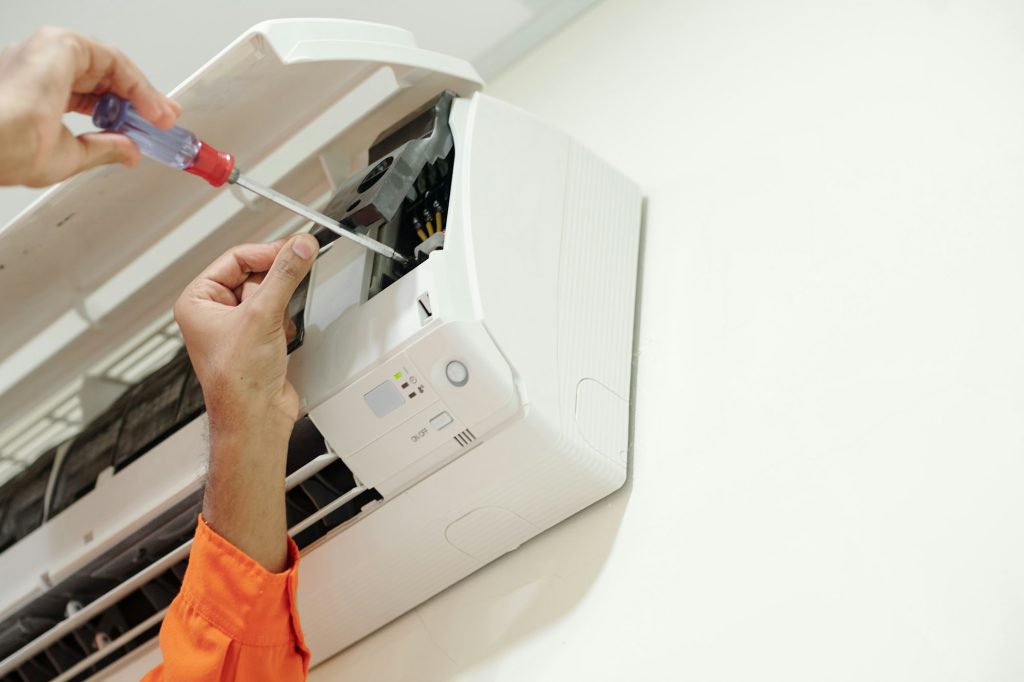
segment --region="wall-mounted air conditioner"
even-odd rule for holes
[[[407,31],[333,19],[260,23],[227,48],[173,93],[186,111],[181,124],[235,155],[241,168],[280,191],[318,206],[348,227],[386,242],[413,260],[405,267],[314,229],[326,247],[291,309],[302,330],[288,369],[305,405],[290,446],[287,503],[291,531],[303,551],[298,605],[315,664],[622,485],[625,477],[641,196],[636,186],[568,136],[522,111],[479,93],[480,81],[468,63],[418,49]],[[201,496],[204,429],[201,394],[167,314],[177,293],[200,269],[230,245],[306,228],[275,207],[146,161],[136,170],[108,167],[74,179],[46,194],[0,234],[0,320],[0,413],[36,434],[75,431],[0,489],[0,677],[6,680],[135,679],[156,657],[154,634],[182,576]]]

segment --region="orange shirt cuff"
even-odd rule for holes
[[[299,551],[293,540],[288,538],[289,567],[283,573],[271,573],[210,528],[200,514],[194,542],[179,597],[208,622],[233,640],[249,646],[280,646],[294,643],[304,650],[303,638],[295,605]]]

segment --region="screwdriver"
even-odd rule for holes
[[[129,101],[109,93],[102,96],[94,108],[92,120],[97,127],[129,137],[144,155],[170,166],[201,177],[216,188],[226,184],[235,184],[267,199],[304,218],[322,226],[375,252],[402,263],[407,263],[408,259],[386,245],[368,237],[345,229],[338,222],[300,202],[294,200],[241,174],[231,154],[222,152],[198,138],[194,133],[177,126],[166,130],[158,128],[140,115]]]

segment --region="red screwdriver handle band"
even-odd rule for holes
[[[184,170],[204,179],[215,187],[219,187],[228,181],[234,168],[234,159],[231,154],[222,152],[204,142],[199,141],[199,150],[191,166]]]

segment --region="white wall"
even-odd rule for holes
[[[1015,680],[1024,675],[1024,427],[1024,267],[1024,5],[1007,1],[607,0],[489,86],[489,91],[565,127],[641,182],[649,198],[642,282],[633,477],[626,489],[523,547],[322,666],[311,679],[328,680]]]

